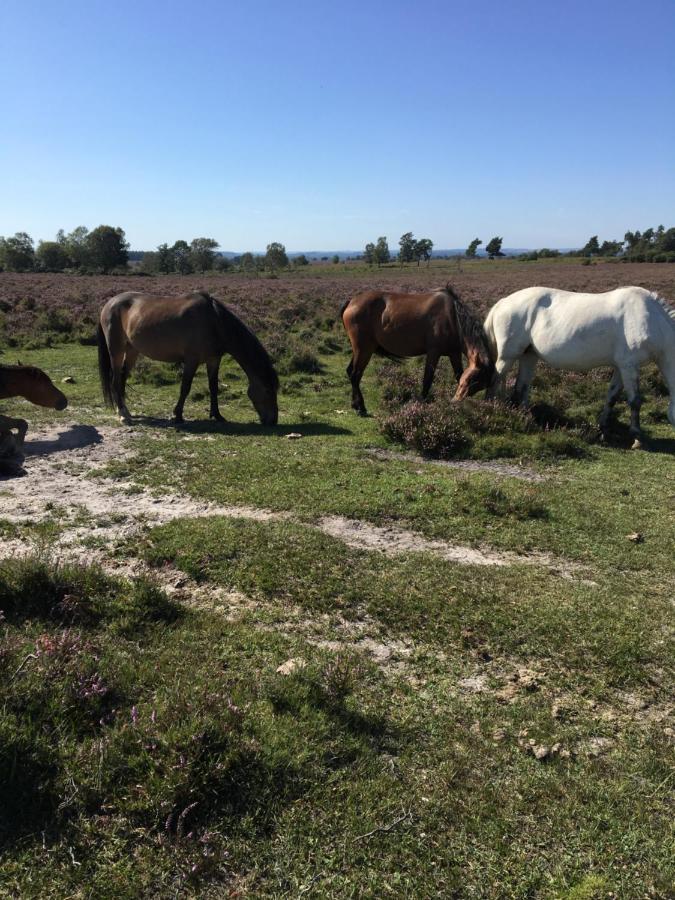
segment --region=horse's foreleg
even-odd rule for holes
[[[604,432],[606,430],[610,414],[613,407],[616,403],[623,387],[622,377],[619,370],[615,369],[611,380],[609,386],[605,404],[599,418],[599,424],[600,430]]]
[[[463,373],[462,356],[461,352],[454,351],[449,354],[450,361],[457,381],[459,382],[461,378]]]
[[[536,354],[530,352],[523,355],[520,360],[518,375],[511,398],[512,402],[516,405],[523,406],[527,406],[529,399],[529,394],[531,385],[538,360]]]
[[[184,422],[183,415],[183,410],[186,398],[189,394],[195,373],[198,366],[198,362],[185,360],[184,362],[180,393],[178,401],[173,412],[173,418],[175,422],[180,423]]]
[[[633,448],[637,449],[642,446],[642,435],[639,418],[642,401],[639,391],[639,374],[638,370],[631,367],[625,367],[620,370],[624,388],[626,392],[628,405],[631,411],[631,422],[629,431],[634,438]]]
[[[440,355],[436,350],[432,350],[427,353],[422,386],[422,398],[426,400],[432,385]]]
[[[218,376],[221,359],[222,358],[218,357],[207,361],[207,368],[210,396],[210,417],[218,421],[225,421],[219,410],[218,399]]]
[[[23,445],[28,428],[28,425],[26,421],[22,419],[17,419],[3,415],[0,415],[0,431],[9,431],[13,429],[17,429],[18,435],[19,443]]]

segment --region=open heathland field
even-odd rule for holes
[[[673,887],[673,599],[675,595],[675,433],[666,418],[668,395],[655,367],[644,371],[646,450],[630,450],[626,404],[619,403],[611,434],[604,442],[595,428],[610,373],[570,376],[541,369],[533,384],[531,415],[474,399],[459,407],[449,402],[455,382],[444,360],[429,404],[417,403],[421,363],[372,362],[362,383],[371,416],[359,419],[349,407],[348,344],[337,313],[345,299],[364,288],[427,289],[450,282],[481,316],[500,296],[532,284],[594,292],[637,283],[675,303],[675,265],[502,261],[368,270],[360,265],[328,265],[256,280],[232,274],[179,277],[0,275],[0,361],[40,365],[68,395],[69,407],[61,413],[6,399],[1,412],[29,420],[23,477],[0,479],[0,897],[362,897],[667,898]],[[279,426],[262,428],[247,398],[244,372],[226,358],[220,372],[221,423],[209,421],[206,373],[197,374],[181,428],[170,424],[181,373],[169,365],[140,361],[128,387],[132,426],[122,426],[101,399],[93,337],[97,313],[106,298],[126,289],[173,293],[202,288],[231,304],[267,345],[281,377]]]

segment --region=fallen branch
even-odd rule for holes
[[[388,825],[384,826],[379,826],[369,832],[353,838],[352,842],[354,842],[368,838],[378,833],[388,833],[408,818],[412,822],[412,814],[410,810],[407,810],[399,817]]]
[[[36,659],[39,657],[35,654],[28,654],[26,657],[13,674],[11,680],[14,680],[21,671],[29,659]]]

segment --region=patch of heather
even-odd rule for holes
[[[311,266],[309,272],[287,272],[276,278],[253,278],[235,273],[179,276],[100,275],[96,276],[0,272],[0,347],[42,346],[66,340],[91,341],[99,310],[106,300],[122,291],[134,290],[152,293],[178,294],[203,289],[230,304],[262,337],[283,343],[289,330],[305,341],[311,333],[313,347],[339,324],[339,309],[347,299],[360,291],[380,288],[391,291],[422,291],[440,287],[449,280],[478,314],[483,315],[496,300],[514,291],[538,283],[572,290],[598,292],[633,283],[654,290],[675,303],[675,266],[652,264],[602,264],[583,266],[576,260],[531,263],[510,260],[493,263],[440,262],[428,268],[390,266],[370,270],[358,264],[337,266]]]

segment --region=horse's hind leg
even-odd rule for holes
[[[218,398],[218,376],[221,359],[222,358],[218,357],[207,361],[207,368],[210,396],[210,417],[221,422],[226,421],[219,411]]]
[[[436,369],[440,356],[440,354],[435,350],[430,350],[427,354],[423,378],[422,391],[422,398],[426,400],[432,385]]]
[[[658,361],[658,367],[668,387],[670,397],[667,415],[671,425],[675,428],[675,354],[668,358],[664,358]]]
[[[623,387],[623,383],[620,371],[615,369],[611,380],[609,386],[605,404],[599,418],[599,426],[602,433],[606,430],[612,409],[616,403]]]
[[[360,382],[366,367],[372,356],[373,350],[370,349],[366,351],[359,349],[354,352],[354,355],[347,371],[352,385],[352,408],[357,411],[359,415],[363,416],[367,415],[366,407],[362,393],[360,389]]]
[[[195,372],[198,366],[198,362],[191,360],[184,360],[183,371],[179,399],[173,411],[173,418],[176,423],[181,423],[184,421],[183,416],[183,410],[185,401],[190,391]]]
[[[632,367],[622,367],[620,371],[623,384],[627,397],[627,401],[631,411],[631,422],[629,431],[634,438],[633,448],[638,449],[642,447],[642,434],[640,426],[640,408],[642,403],[642,399],[639,392],[639,371]]]
[[[126,388],[127,380],[138,358],[139,353],[133,348],[131,344],[127,344],[124,355],[124,359],[119,372],[119,388],[120,416],[126,421],[130,420],[130,414],[126,405]]]

